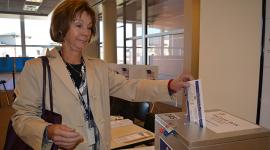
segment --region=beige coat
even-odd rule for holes
[[[110,150],[110,132],[110,107],[109,96],[113,96],[131,101],[142,101],[146,100],[153,101],[159,101],[170,100],[170,96],[168,95],[167,80],[160,81],[156,80],[127,80],[122,76],[117,74],[110,70],[104,62],[98,59],[88,58],[84,56],[85,64],[86,62],[87,79],[90,101],[90,106],[96,123],[100,133],[101,150]],[[41,149],[44,130],[48,123],[44,121],[40,118],[41,113],[42,83],[42,67],[40,59],[34,59],[27,62],[16,85],[15,90],[17,97],[13,105],[13,107],[17,110],[12,119],[13,121],[13,126],[17,134],[28,144],[36,150]],[[84,121],[83,110],[82,111],[79,98],[75,90],[75,87],[71,79],[64,63],[56,48],[47,54],[51,66],[54,103],[53,102],[54,111],[62,115],[62,123],[74,129],[82,135],[86,139],[87,137],[86,132],[87,128]],[[84,140],[84,142],[78,145],[75,149],[87,150],[87,140]],[[47,92],[46,107],[49,110],[49,103],[48,94]]]

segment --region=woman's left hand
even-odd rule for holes
[[[181,90],[183,88],[185,88],[189,86],[189,84],[187,82],[195,79],[189,74],[183,74],[181,75],[175,79],[173,79],[173,82],[172,80],[169,88],[174,91],[177,92]]]

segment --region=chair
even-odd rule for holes
[[[117,98],[113,97],[110,97],[110,114],[113,115],[119,115],[125,118],[125,119],[129,119],[133,121],[136,124],[143,127],[144,126],[144,122],[148,113],[149,113],[150,107],[150,103],[146,102],[132,102]]]
[[[119,115],[124,117],[125,118],[132,120],[135,124],[140,126],[150,131],[154,132],[155,113],[151,112],[150,113],[150,108],[153,107],[151,102],[132,102],[117,98],[113,97],[110,97],[110,111],[111,115]]]
[[[134,123],[140,126],[144,127],[144,123],[146,119],[147,114],[148,115],[150,108],[150,103],[148,102],[134,102]]]
[[[10,105],[10,102],[7,90],[5,85],[6,81],[4,80],[0,80],[0,84],[3,85],[6,98],[7,104]],[[1,104],[1,103],[0,102],[0,104]]]
[[[110,114],[113,115],[118,115],[124,117],[125,119],[129,119],[133,121],[134,119],[134,110],[133,106],[134,107],[132,102],[124,100],[119,98],[113,97],[111,95],[110,100]]]

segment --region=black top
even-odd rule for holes
[[[69,72],[70,72],[70,76],[74,82],[76,87],[79,89],[82,79],[82,71],[81,69],[83,65],[83,63],[79,64],[68,64],[66,65]]]

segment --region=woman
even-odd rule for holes
[[[52,77],[54,102],[53,106],[55,112],[62,115],[62,124],[49,124],[40,118],[41,112],[42,74],[42,67],[40,59],[35,59],[27,62],[15,89],[17,97],[13,105],[16,111],[12,119],[14,128],[16,132],[21,138],[24,141],[34,149],[49,149],[53,142],[61,148],[66,149],[94,149],[109,150],[111,137],[110,134],[110,109],[109,96],[112,96],[132,101],[148,100],[153,101],[170,100],[170,94],[167,90],[176,92],[189,85],[185,82],[191,80],[191,77],[187,75],[180,76],[178,79],[169,81],[165,80],[127,80],[122,76],[111,71],[103,61],[97,59],[89,58],[84,55],[84,49],[95,33],[95,13],[89,6],[86,0],[65,0],[56,7],[52,16],[51,27],[50,31],[51,37],[55,42],[61,43],[62,47],[57,47],[47,53],[51,67]],[[50,106],[48,98],[46,101],[46,107]]]

